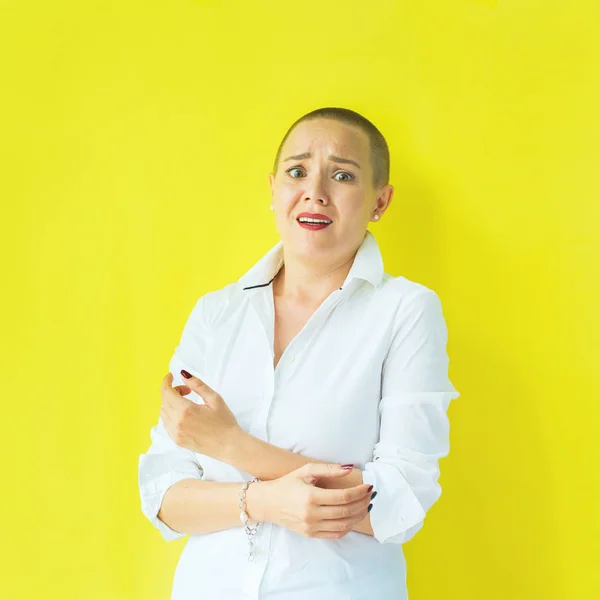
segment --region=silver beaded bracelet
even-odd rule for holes
[[[254,554],[255,550],[253,537],[257,532],[261,523],[262,522],[258,522],[253,526],[249,525],[249,516],[246,510],[247,505],[245,499],[246,495],[246,491],[251,483],[258,482],[261,480],[255,477],[253,479],[244,483],[241,489],[238,493],[240,499],[239,506],[241,510],[240,515],[240,519],[244,525],[245,530],[249,541],[249,551],[248,560],[253,561],[255,556]]]

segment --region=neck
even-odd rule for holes
[[[309,263],[285,252],[285,246],[283,251],[284,263],[273,281],[273,294],[306,305],[319,304],[335,290],[341,287],[350,270],[356,255],[356,251],[349,257],[327,265],[317,264],[313,261]]]

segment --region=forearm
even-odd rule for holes
[[[328,464],[327,461],[323,461],[286,450],[257,438],[246,432],[241,432],[229,448],[226,456],[220,457],[223,461],[245,472],[250,473],[264,481],[276,479],[285,475],[292,471],[297,469],[308,463],[315,463]],[[321,478],[319,487],[334,489],[341,489],[356,486],[362,484],[362,471],[354,469],[348,474],[341,478]]]
[[[246,432],[242,433],[228,451],[228,456],[223,458],[226,462],[239,469],[259,478],[264,481],[276,479],[310,462],[327,464],[327,461],[323,461],[288,451],[257,438]],[[363,483],[362,473],[361,469],[354,469],[342,478],[320,478],[317,486],[329,489],[340,489],[354,487]],[[362,520],[356,524],[353,530],[369,535],[373,535],[369,514]]]
[[[240,517],[239,498],[238,493],[242,486],[242,482],[217,482],[194,479],[186,479],[177,482],[168,489],[164,496],[162,504],[158,514],[159,519],[172,529],[178,532],[188,534],[197,534],[208,533],[243,526]],[[261,482],[251,483],[246,492],[247,512],[252,522],[265,519],[263,489],[257,490]]]

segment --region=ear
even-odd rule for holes
[[[269,182],[271,191],[271,195],[273,198],[273,191],[275,179],[275,175],[273,173],[269,173]]]
[[[394,192],[394,188],[392,184],[387,184],[382,187],[377,199],[377,204],[379,208],[379,214],[382,215],[387,209],[391,203]]]

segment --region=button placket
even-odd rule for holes
[[[330,295],[316,310],[299,333],[292,339],[284,351],[283,354],[274,371],[276,380],[279,373],[279,369],[283,358],[289,364],[294,363],[295,359],[294,354],[289,353],[296,348],[300,340],[307,335],[310,330],[317,326],[319,322],[326,318],[330,314],[343,298],[343,294],[339,293],[343,288],[339,288],[330,294]],[[274,319],[274,303],[271,291],[270,300],[270,308],[271,312],[270,319]]]

